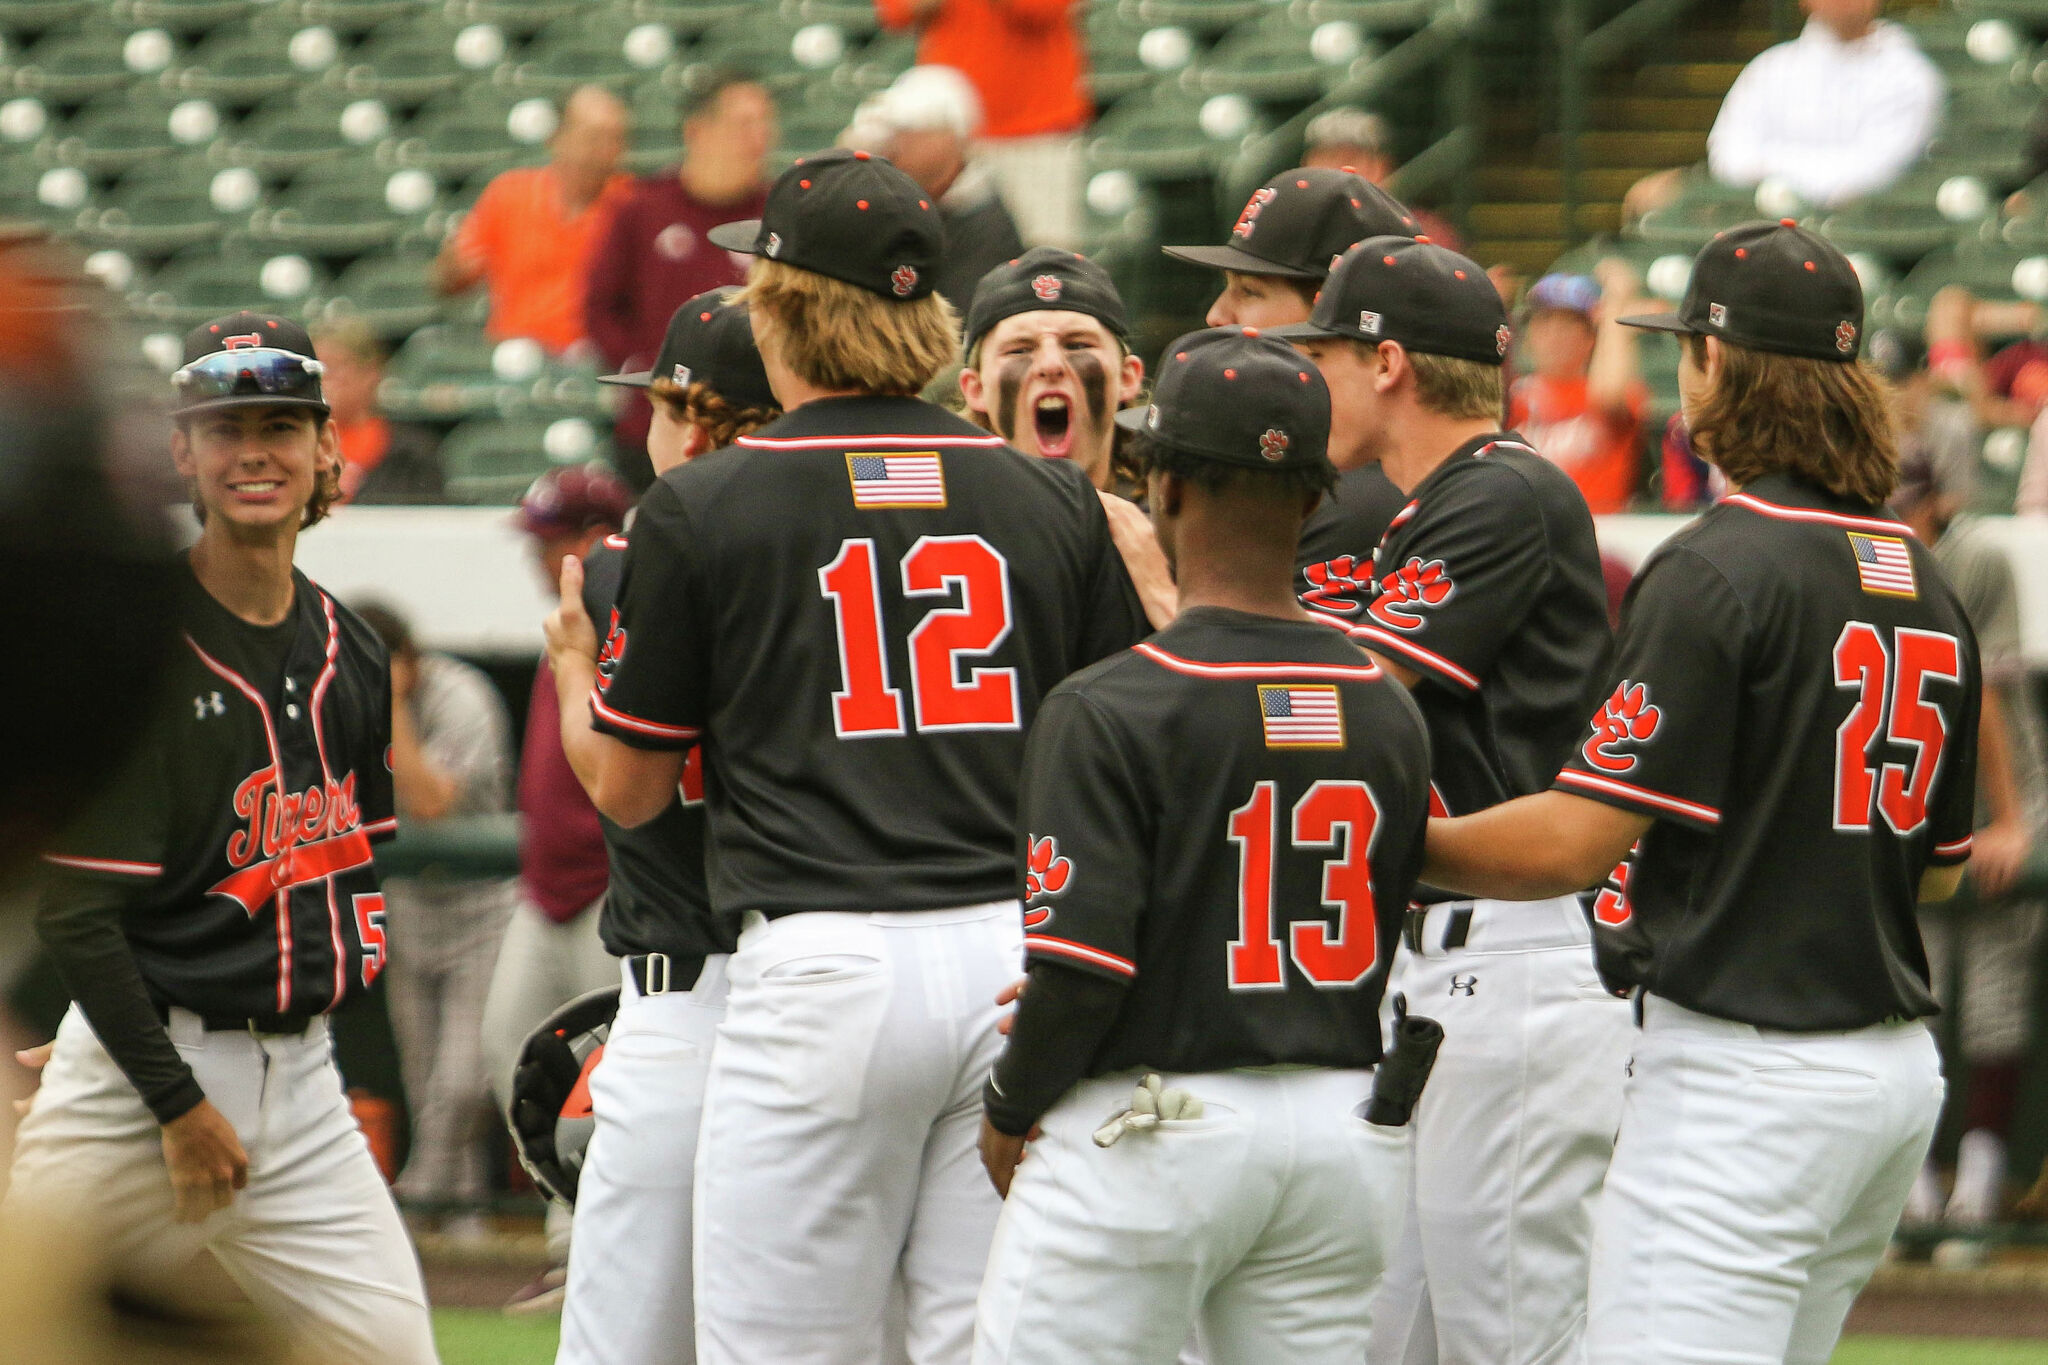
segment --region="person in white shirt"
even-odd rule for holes
[[[1727,94],[1709,136],[1707,168],[1715,180],[1737,187],[1775,181],[1806,207],[1833,207],[1884,189],[1923,154],[1939,120],[1944,94],[1941,76],[1904,27],[1877,18],[1883,0],[1801,0],[1809,20],[1797,38],[1764,51],[1745,67]],[[1670,201],[1681,191],[1684,170],[1648,176],[1630,191],[1626,208],[1631,218]]]

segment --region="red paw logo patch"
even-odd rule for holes
[[[614,608],[611,615],[607,634],[596,661],[597,685],[601,694],[608,690],[617,666],[623,657],[627,646],[627,633],[620,624],[618,609]]]
[[[1057,897],[1069,886],[1072,878],[1072,862],[1059,854],[1055,836],[1029,836],[1026,877],[1026,909],[1024,919],[1026,928],[1037,928],[1050,921],[1053,913],[1050,907],[1032,906],[1028,903],[1041,899]]]
[[[1332,614],[1350,616],[1364,611],[1375,591],[1370,562],[1351,555],[1343,555],[1321,563],[1308,565],[1301,571],[1310,588],[1298,598],[1304,607]]]
[[[1621,751],[1627,746],[1645,743],[1653,739],[1661,722],[1661,710],[1650,702],[1646,685],[1623,680],[1592,722],[1592,734],[1581,751],[1587,762],[1600,771],[1617,774],[1632,771],[1640,761],[1639,754]]]
[[[1425,625],[1424,612],[1448,601],[1455,592],[1455,584],[1442,560],[1425,561],[1415,556],[1380,581],[1378,594],[1369,608],[1370,615],[1381,624],[1398,631],[1415,632]]]

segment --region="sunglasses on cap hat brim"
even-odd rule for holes
[[[319,383],[325,366],[317,359],[277,348],[247,348],[210,353],[181,367],[170,377],[181,401],[177,411],[184,412],[254,403],[293,405],[328,411]]]

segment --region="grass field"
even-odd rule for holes
[[[556,1319],[516,1319],[488,1310],[440,1309],[435,1312],[436,1331],[443,1365],[550,1365],[554,1356],[558,1324]],[[1834,1358],[1834,1365],[2048,1365],[2048,1342],[1972,1340],[1945,1338],[1861,1337],[1846,1339]]]

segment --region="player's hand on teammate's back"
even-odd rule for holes
[[[999,991],[995,998],[995,1003],[999,1005],[1009,1005],[1015,1003],[1028,988],[1029,977],[1020,977]],[[998,1033],[1008,1037],[1014,1026],[1016,1012],[1012,1010],[998,1019],[996,1026]]]
[[[1135,504],[1113,494],[1098,491],[1110,528],[1113,542],[1121,557],[1137,591],[1150,625],[1155,629],[1162,629],[1172,622],[1178,611],[1178,590],[1171,570],[1160,547],[1149,516]]]
[[[599,645],[595,626],[583,606],[584,569],[580,559],[571,554],[563,559],[558,606],[545,618],[544,629],[547,651],[551,662],[565,655],[577,655],[593,661],[598,657]]]
[[[1037,1126],[1025,1137],[1014,1137],[1000,1133],[983,1115],[979,1144],[982,1162],[999,1196],[1006,1199],[1016,1169],[1025,1156],[1028,1142],[1040,1135]]]
[[[249,1160],[231,1124],[210,1101],[203,1100],[194,1108],[163,1126],[162,1145],[175,1200],[177,1221],[196,1224],[233,1201],[234,1192],[247,1186]]]
[[[2022,821],[1998,821],[1977,832],[1970,855],[1969,874],[1977,895],[1986,900],[2000,898],[2010,890],[2024,868],[2030,849],[2028,833]]]

